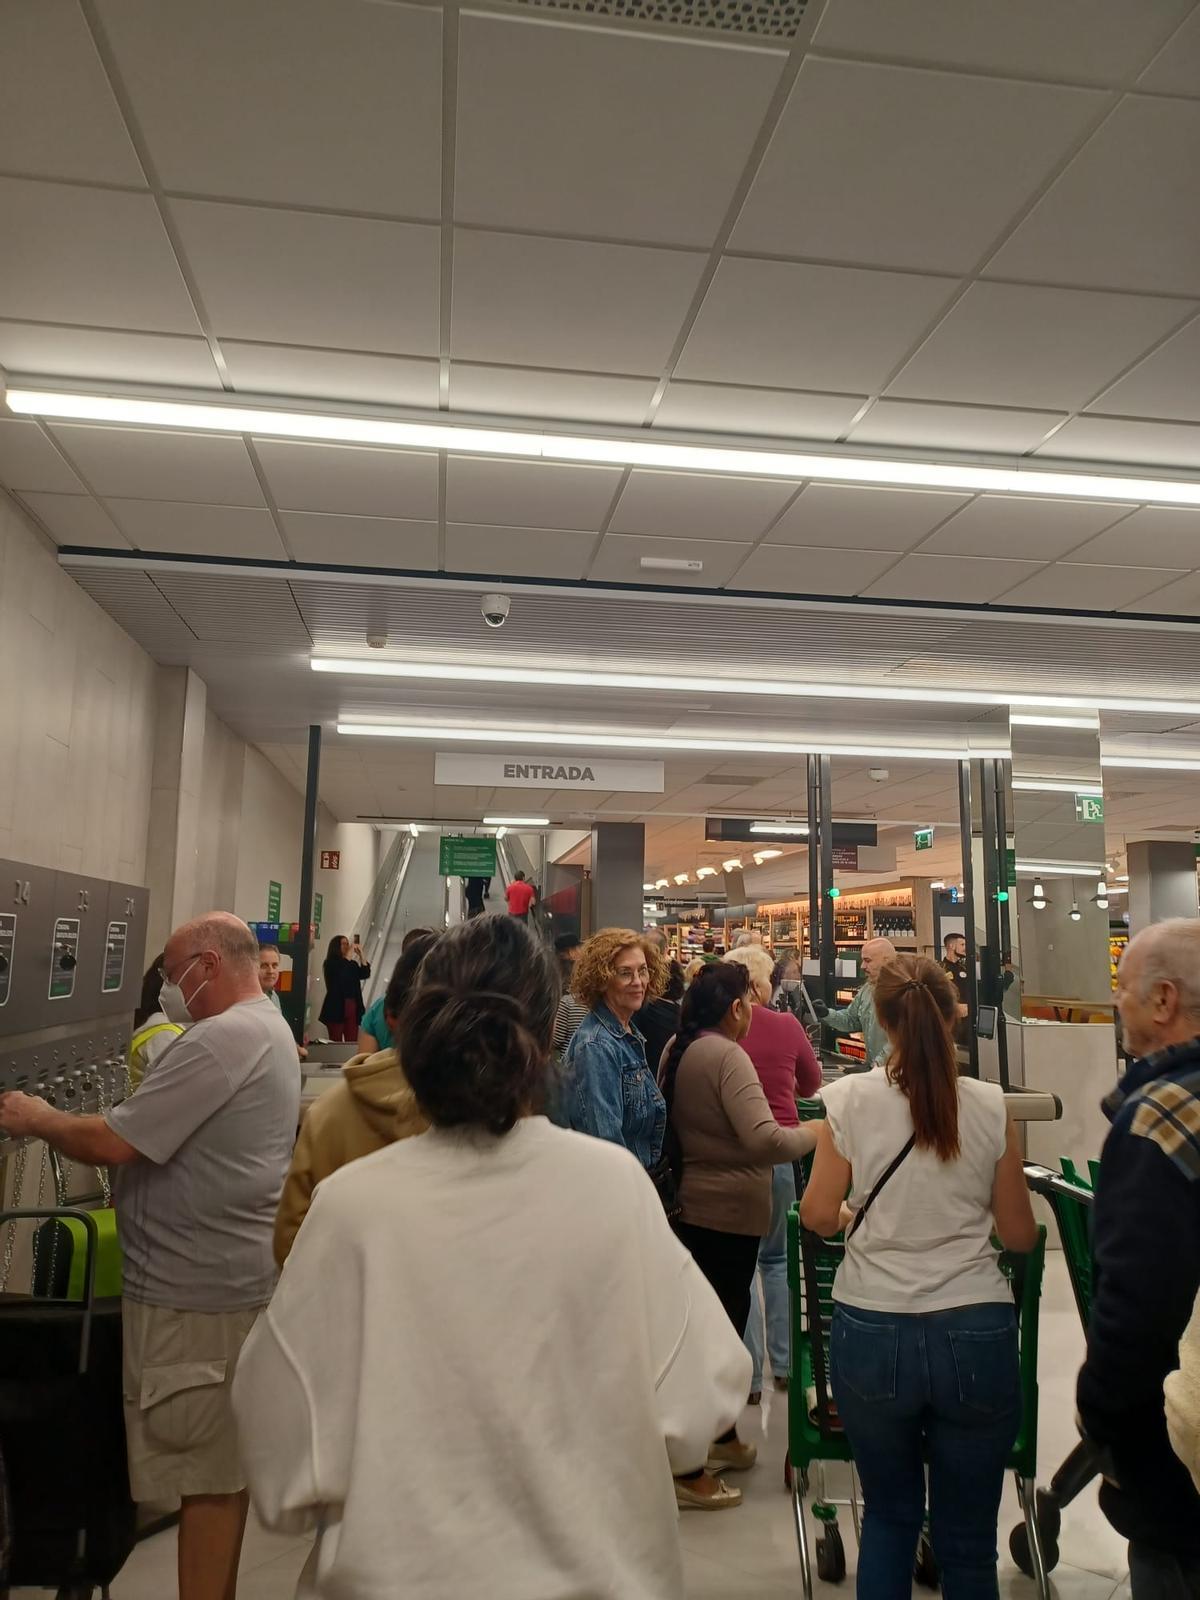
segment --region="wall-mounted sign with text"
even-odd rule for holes
[[[665,792],[664,762],[651,760],[627,760],[569,754],[552,749],[493,755],[452,752],[435,754],[435,784],[475,787],[510,787],[530,789],[568,789],[598,792]]]

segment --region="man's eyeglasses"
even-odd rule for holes
[[[630,985],[636,982],[649,980],[649,969],[645,964],[636,968],[626,967],[615,969],[614,976],[621,984]]]
[[[173,981],[170,977],[167,969],[164,965],[160,965],[157,969],[158,974],[163,983],[169,983]],[[196,952],[183,959],[181,965],[185,965],[199,958],[204,952]]]

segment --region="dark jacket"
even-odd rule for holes
[[[370,976],[371,968],[366,962],[362,965],[346,957],[338,957],[324,962],[324,976],[326,987],[326,997],[319,1014],[319,1020],[326,1024],[340,1025],[345,1021],[347,1001],[354,1004],[360,1023],[365,1009],[362,990],[362,980]]]
[[[652,1073],[657,1077],[663,1051],[670,1040],[679,1029],[680,1003],[660,997],[649,1002],[634,1015],[633,1022],[646,1040],[646,1059]]]
[[[1113,1125],[1103,1150],[1093,1217],[1095,1274],[1087,1357],[1078,1380],[1078,1408],[1085,1435],[1108,1451],[1113,1479],[1101,1488],[1101,1504],[1111,1524],[1126,1537],[1180,1553],[1200,1554],[1200,1494],[1169,1444],[1164,1409],[1164,1380],[1179,1364],[1179,1345],[1200,1287],[1200,1038],[1135,1062],[1103,1105]]]

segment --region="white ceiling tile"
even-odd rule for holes
[[[733,233],[732,250],[944,272],[969,272],[1003,233],[1010,220],[1108,102],[1103,92],[858,62],[835,61],[806,59]]]
[[[1140,596],[1129,608],[1137,611],[1167,616],[1200,616],[1200,573],[1192,572],[1186,576],[1175,580],[1162,587]]]
[[[1136,511],[1071,553],[1070,561],[1185,569],[1200,568],[1200,510],[1158,507],[1147,507]]]
[[[1041,0],[1008,0],[1002,8],[961,4],[961,0],[840,0],[823,13],[814,43],[822,51],[861,53],[880,59],[902,59],[952,67],[978,68],[988,72],[1106,84],[1121,82],[1162,44],[1188,11],[1193,0],[1142,0],[1132,9],[1125,0],[1056,0],[1052,6]]]
[[[437,10],[345,0],[207,0],[199,7],[186,0],[101,0],[99,9],[161,181],[169,191],[433,218],[440,210],[441,19]]]
[[[223,339],[221,349],[233,387],[245,393],[397,405],[436,409],[438,401],[438,361],[267,344],[255,344]]]
[[[584,532],[481,526],[448,522],[446,529],[445,568],[450,571],[492,574],[498,577],[528,577],[581,579],[586,572],[595,544],[595,534]]]
[[[129,548],[129,543],[111,520],[100,502],[89,496],[81,494],[27,493],[20,497],[46,528],[58,544],[83,545],[105,548]]]
[[[748,545],[700,540],[668,539],[608,534],[603,541],[589,574],[591,580],[666,586],[674,588],[716,588],[728,582],[740,562],[750,550]],[[700,572],[666,571],[642,568],[639,561],[643,556],[703,562]]]
[[[366,566],[408,570],[432,570],[437,568],[438,532],[436,521],[284,511],[279,514],[296,561],[341,566]]]
[[[1187,295],[1200,294],[1200,208],[1195,205],[1195,172],[1200,166],[1200,102],[1127,96],[989,264],[988,272],[994,276]]]
[[[622,478],[622,469],[545,463],[531,463],[451,456],[447,460],[446,518],[450,522],[598,532]]]
[[[866,399],[865,395],[827,394],[670,381],[654,418],[654,426],[684,430],[714,431],[796,439],[835,440],[843,434]]]
[[[220,380],[207,342],[202,337],[190,338],[165,335],[0,321],[0,363],[10,374],[60,376],[124,382],[220,388]]]
[[[864,549],[782,547],[764,544],[750,554],[730,583],[731,588],[795,595],[853,595],[897,560],[895,552]]]
[[[1059,562],[1002,594],[1001,603],[1078,610],[1109,610],[1128,605],[1184,574],[1178,571],[1122,566]]]
[[[451,347],[455,359],[628,374],[658,374],[665,365],[698,285],[705,258],[694,253],[458,230],[454,246],[454,284]]]
[[[876,401],[848,437],[855,443],[884,444],[945,450],[977,450],[1009,454],[1022,453],[1036,446],[1050,429],[1063,419],[1064,412],[995,408],[973,405],[946,405],[925,401],[905,401],[884,398]]]
[[[1025,496],[983,495],[972,501],[929,537],[920,552],[984,556],[994,555],[1050,561],[1079,546],[1085,540],[1125,515],[1127,508],[1118,505],[1078,501],[1058,501]]]
[[[38,176],[144,186],[145,178],[76,0],[19,0],[0,8],[0,145],[6,169]]]
[[[1138,87],[1158,93],[1194,97],[1200,94],[1200,9],[1195,9],[1138,80]]]
[[[466,13],[462,18],[455,189],[455,219],[485,226],[709,247],[721,225],[786,59],[781,52],[721,48],[705,43]]]
[[[1191,467],[1200,466],[1200,424],[1164,423],[1110,418],[1088,414],[1070,420],[1039,450],[1040,455],[1121,463]]]
[[[756,541],[796,491],[797,483],[751,478],[725,478],[696,474],[634,470],[623,490],[610,525],[613,532],[745,542]]]
[[[966,503],[966,496],[935,491],[914,491],[838,485],[808,485],[768,535],[769,544],[806,545],[848,550],[901,551],[910,549],[943,520]]]
[[[200,328],[154,202],[148,195],[0,178],[0,306],[8,318],[197,334]]]
[[[202,202],[174,201],[170,205],[205,306],[218,336],[344,349],[436,356],[439,336],[439,230],[431,226]]]
[[[847,393],[870,392],[877,389],[947,301],[956,284],[947,278],[725,257],[717,270],[675,370],[680,377]]]
[[[1115,415],[1200,422],[1200,384],[1196,381],[1200,368],[1200,317],[1176,333],[1105,392],[1089,407],[1089,411]]]
[[[889,395],[945,401],[966,401],[1019,407],[1072,409],[1085,403],[1104,384],[1187,316],[1190,307],[1171,300],[977,281],[966,292],[889,386]]]
[[[185,504],[153,500],[109,498],[107,507],[126,536],[141,550],[191,554],[203,556],[283,560],[287,558],[271,515],[266,509],[220,504]]]
[[[62,424],[53,430],[61,445],[97,495],[246,506],[263,505],[262,491],[241,438],[147,430]]]
[[[68,494],[81,494],[84,487],[70,467],[36,422],[0,416],[0,483],[11,489],[19,491],[44,491]]]
[[[983,603],[993,600],[1023,578],[1029,577],[1038,570],[1039,562],[1013,559],[994,559],[949,555],[910,554],[904,557],[880,579],[860,592],[869,597],[951,603]]]
[[[256,439],[255,448],[277,504],[281,509],[332,512],[416,520],[436,519],[438,511],[438,470],[436,454]]]
[[[450,368],[449,409],[536,418],[640,424],[644,419],[656,386],[651,378],[628,378],[504,367],[476,366],[456,361]]]

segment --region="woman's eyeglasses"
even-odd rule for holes
[[[619,982],[625,985],[630,985],[636,982],[648,980],[649,976],[649,969],[645,964],[636,968],[626,967],[615,969],[614,976]]]

